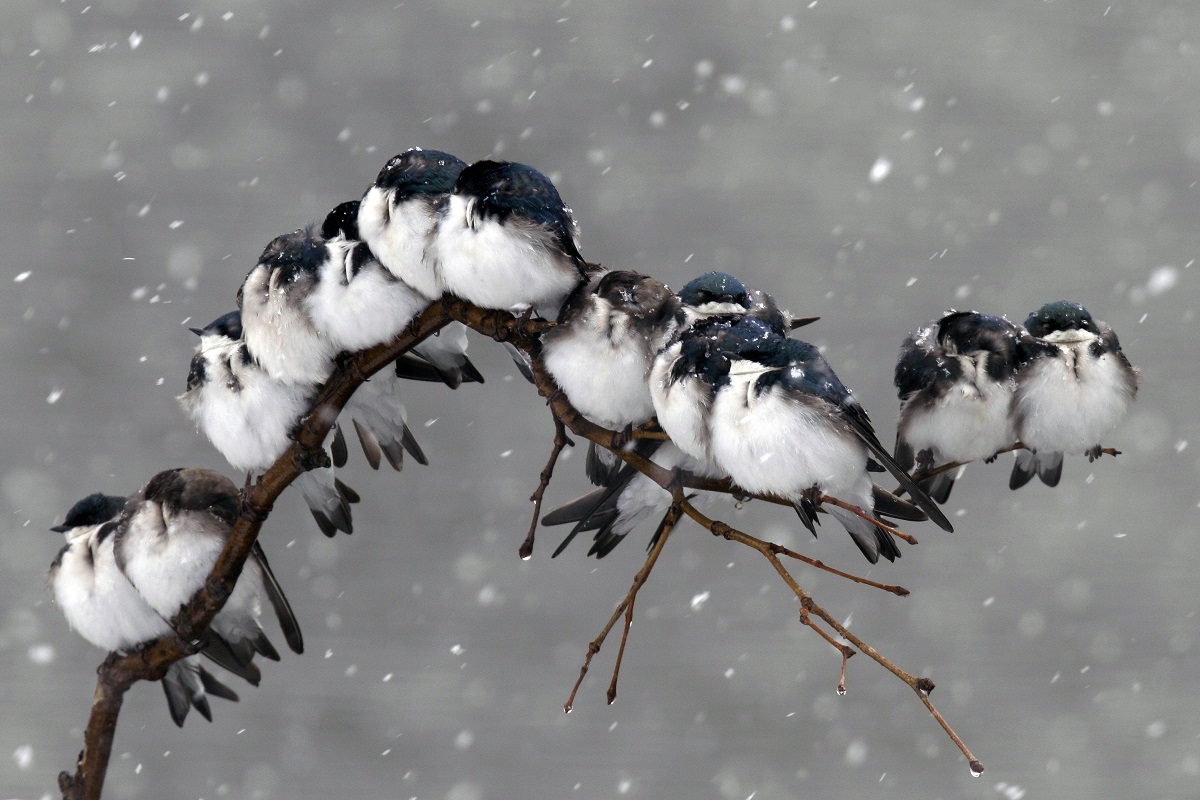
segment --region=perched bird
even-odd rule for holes
[[[246,342],[262,369],[276,382],[315,386],[323,383],[333,371],[336,357],[341,350],[325,332],[314,325],[309,308],[311,297],[319,288],[323,268],[326,273],[345,268],[345,252],[338,247],[336,256],[316,231],[308,227],[277,237],[269,243],[239,289],[237,297]]]
[[[749,319],[739,323],[714,351],[704,352],[696,373],[713,392],[708,415],[709,447],[713,460],[737,485],[752,493],[773,495],[790,500],[811,530],[817,492],[832,496],[874,514],[875,505],[873,485],[868,470],[869,458],[879,462],[898,479],[919,507],[945,531],[953,528],[935,503],[911,479],[880,444],[868,416],[813,345],[779,336],[760,321]],[[889,533],[845,509],[831,505],[826,510],[841,522],[868,560],[875,564],[880,555],[892,560],[900,554]]]
[[[666,344],[674,330],[679,303],[668,287],[654,278],[631,271],[610,271],[597,275],[570,296],[563,307],[557,326],[542,335],[540,356],[546,368],[572,405],[593,423],[619,431],[642,425],[655,415],[649,384],[650,372],[657,352]],[[587,459],[589,478],[598,485],[606,485],[621,464],[610,452],[590,444]]]
[[[205,583],[227,539],[238,513],[240,498],[237,486],[220,474],[206,469],[171,469],[156,474],[141,491],[131,496],[117,523],[114,539],[116,564],[148,604],[161,617],[171,620]],[[209,629],[229,644],[233,657],[241,664],[249,664],[256,653],[272,660],[279,660],[279,654],[258,623],[258,611],[263,596],[274,610],[290,650],[303,653],[303,640],[297,620],[269,566],[261,546],[256,542],[229,599],[212,621]]]
[[[1019,451],[1010,478],[1010,488],[1016,489],[1026,484],[1035,474],[1048,486],[1058,485],[1064,453],[1086,453],[1091,461],[1101,454],[1100,440],[1117,426],[1136,396],[1139,376],[1124,354],[1116,334],[1107,324],[1095,320],[1082,304],[1060,301],[1046,304],[1026,318],[1025,327],[1037,341],[1033,357],[1019,370],[1011,410],[1016,436],[1027,450]]]
[[[127,652],[172,632],[168,621],[154,611],[119,569],[114,556],[114,535],[117,525],[116,520],[126,504],[126,498],[95,493],[73,504],[62,524],[51,529],[66,535],[67,542],[51,564],[49,575],[56,601],[71,627],[88,641],[106,651]],[[192,706],[210,722],[212,718],[208,694],[237,702],[238,696],[201,666],[197,655],[172,663],[162,681],[173,721],[181,727]],[[257,667],[251,663],[235,670],[252,683],[257,685],[260,675]]]
[[[895,462],[908,471],[917,463],[923,470],[942,465],[990,458],[1016,441],[1009,412],[1018,370],[1031,353],[1032,341],[1025,329],[1002,318],[972,311],[949,313],[904,339],[894,378],[901,404],[895,451]],[[924,480],[920,484],[938,503],[946,503],[955,480],[952,469]]]
[[[781,309],[771,295],[761,290],[748,288],[744,283],[728,273],[714,271],[699,276],[688,282],[677,295],[681,305],[679,323],[679,329],[684,330],[700,319],[718,318],[734,322],[746,315],[760,320],[782,336],[788,331],[817,321],[819,317],[795,317]]]
[[[314,388],[305,384],[285,383],[274,380],[259,365],[246,342],[241,337],[240,314],[235,311],[223,316],[201,329],[193,329],[200,337],[200,343],[191,361],[186,392],[177,398],[184,410],[235,469],[246,472],[267,469],[292,444],[292,434],[298,419],[311,405]],[[331,537],[338,530],[353,532],[350,504],[358,501],[358,495],[334,476],[332,469],[318,468],[302,473],[295,482],[323,533]]]
[[[374,183],[365,193],[358,208],[357,221],[362,240],[366,242],[379,260],[392,274],[432,301],[442,296],[443,288],[427,255],[439,208],[453,188],[460,174],[468,166],[455,156],[439,151],[414,148],[393,157],[380,172]]]
[[[483,160],[462,170],[450,195],[443,200],[429,253],[442,289],[483,308],[508,310],[532,308],[547,319],[557,319],[563,301],[588,276],[588,268],[578,248],[576,221],[548,177],[523,164]]]
[[[657,355],[652,365],[649,386],[653,405],[658,423],[680,450],[700,463],[715,465],[712,455],[709,426],[711,407],[719,381],[727,370],[727,358],[721,354],[726,341],[740,316],[714,315],[695,319],[681,329]],[[764,335],[777,333],[768,323],[755,321]]]
[[[701,462],[713,463],[709,448],[708,417],[718,375],[702,373],[719,366],[721,359],[717,357],[730,330],[743,319],[753,320],[762,334],[785,335],[789,329],[811,323],[816,317],[792,318],[780,310],[772,297],[764,292],[748,289],[741,281],[724,272],[710,272],[693,279],[677,294],[680,302],[673,336],[655,358],[649,383],[653,404],[659,423],[677,445],[689,456]]]
[[[334,207],[323,222],[319,237],[309,231],[314,240],[324,242],[325,255],[316,266],[316,278],[311,290],[303,299],[303,307],[313,329],[324,335],[336,350],[352,352],[392,340],[419,314],[429,305],[430,300],[402,279],[395,276],[380,263],[367,243],[359,239],[358,215],[359,201],[350,201]]]
[[[356,227],[351,233],[346,223],[338,225],[349,237],[365,241],[378,260],[389,272],[431,302],[441,297],[443,290],[434,270],[432,259],[426,257],[432,238],[439,207],[445,200],[466,164],[455,156],[439,151],[413,148],[390,159],[356,207]],[[454,390],[464,382],[483,382],[483,377],[466,356],[467,342],[465,325],[455,321],[412,350],[433,368],[437,377]],[[402,378],[429,379],[419,365],[403,357],[397,361],[397,372]],[[333,234],[323,231],[328,239]]]

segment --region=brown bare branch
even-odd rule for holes
[[[556,463],[565,446],[574,446],[574,442],[567,436],[563,424],[558,418],[554,416],[555,434],[551,453],[546,464],[540,474],[538,486],[529,499],[534,505],[531,523],[526,537],[519,548],[519,555],[522,560],[527,560],[532,556],[537,525],[539,520],[544,494],[550,483]]]
[[[632,608],[638,592],[648,578],[670,534],[682,515],[680,507],[676,504],[669,508],[662,520],[657,531],[655,544],[648,555],[646,561],[634,578],[630,588],[625,597],[617,607],[601,632],[588,646],[586,657],[579,676],[564,706],[564,712],[571,713],[576,695],[587,672],[593,656],[598,653],[607,636],[623,613],[626,617],[626,623],[607,696],[609,705],[615,701],[618,675],[632,619]]]

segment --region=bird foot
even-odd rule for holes
[[[630,424],[623,429],[615,432],[612,441],[612,446],[614,450],[626,450],[633,441],[633,426]]]

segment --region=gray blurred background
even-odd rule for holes
[[[890,376],[903,335],[954,305],[1022,318],[1048,299],[1078,299],[1117,330],[1144,383],[1134,410],[1107,443],[1124,451],[1120,459],[1069,458],[1061,486],[1007,490],[1008,461],[970,467],[948,505],[959,531],[912,525],[922,544],[868,573],[915,591],[902,600],[799,568],[800,584],[903,667],[937,681],[934,700],[988,768],[978,780],[907,687],[862,655],[849,663],[849,695],[836,697],[837,658],[797,621],[795,601],[760,556],[687,525],[677,531],[640,598],[616,705],[603,702],[617,638],[602,649],[569,718],[561,708],[586,650],[642,561],[647,529],[597,564],[581,541],[551,562],[560,532],[545,533],[529,563],[516,557],[552,429],[547,411],[494,343],[475,338],[471,353],[488,378],[484,386],[412,386],[408,412],[432,465],[372,473],[355,452],[344,478],[362,493],[353,537],[321,538],[298,497],[284,494],[262,539],[304,625],[309,651],[269,667],[259,690],[237,684],[241,703],[214,702],[215,722],[172,727],[158,686],[135,686],[121,719],[107,790],[112,798],[414,797],[480,800],[484,798],[1193,797],[1200,795],[1200,668],[1197,664],[1197,380],[1195,352],[1200,161],[1200,9],[1190,3],[1003,0],[634,3],[386,2],[7,0],[0,7],[0,233],[3,558],[0,573],[0,795],[55,797],[55,774],[75,762],[102,653],[69,631],[42,577],[62,539],[47,532],[76,498],[95,490],[129,494],[160,468],[198,464],[232,472],[176,408],[195,338],[186,330],[233,307],[235,291],[266,242],[359,195],[391,155],[414,145],[529,162],[553,177],[581,222],[584,255],[609,265],[651,272],[677,287],[698,272],[725,268],[822,322],[807,330],[891,441],[897,407]],[[728,521],[857,572],[868,566],[838,530],[813,541],[786,511],[715,506]],[[578,447],[547,496],[550,508],[587,490]]]

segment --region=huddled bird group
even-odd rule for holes
[[[1136,393],[1137,378],[1112,331],[1076,303],[1049,303],[1020,324],[977,312],[952,312],[907,338],[894,376],[902,403],[896,447],[884,448],[866,412],[816,348],[790,334],[817,319],[785,312],[769,294],[720,271],[698,276],[677,293],[650,275],[604,268],[583,259],[574,215],[546,176],[527,165],[487,160],[468,164],[447,153],[413,148],[390,159],[360,200],[341,203],[320,222],[273,239],[237,292],[237,307],[200,329],[180,405],[236,471],[263,472],[287,450],[319,390],[347,354],[392,340],[445,293],[479,306],[554,320],[533,355],[577,411],[662,468],[702,480],[725,481],[742,496],[764,495],[788,503],[814,535],[823,511],[838,521],[871,563],[901,555],[882,517],[928,521],[953,530],[941,508],[953,483],[950,466],[1020,447],[1010,484],[1015,489],[1037,475],[1050,486],[1058,481],[1065,452],[1099,456],[1101,439],[1115,427]],[[68,540],[50,570],[55,596],[73,628],[99,647],[125,653],[171,632],[171,620],[204,583],[238,515],[238,486],[210,469],[173,469],[159,473],[129,499],[93,494],[76,503],[58,527]],[[353,426],[370,466],[402,468],[405,454],[423,465],[428,460],[409,429],[400,393],[403,380],[442,381],[451,388],[484,379],[468,358],[465,327],[453,322],[360,386],[331,429],[331,465],[309,469],[296,482],[322,533],[352,532],[351,505],[360,498],[333,473],[348,460],[342,422]],[[543,516],[546,525],[575,523],[556,555],[581,531],[595,532],[590,554],[604,556],[640,524],[668,510],[672,495],[613,452],[592,446],[585,469],[596,490]],[[273,607],[290,650],[303,650],[299,626],[258,544],[232,595],[206,633],[200,655],[255,685],[261,676],[254,657],[279,658],[257,621],[260,597]],[[192,706],[211,719],[207,696],[238,698],[193,656],[173,665],[163,680],[173,719],[180,725]],[[887,471],[900,483],[895,493],[877,485],[872,475]],[[665,437],[638,437],[635,432],[655,419]]]

